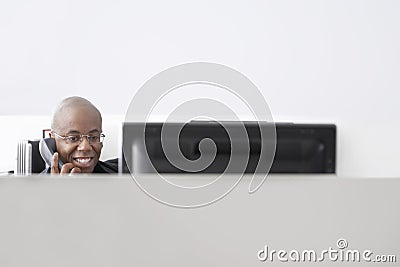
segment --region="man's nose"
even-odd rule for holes
[[[84,150],[82,151],[88,150],[92,150],[92,147],[88,140],[86,136],[84,136],[83,135],[82,140],[79,145],[78,148],[78,150]]]

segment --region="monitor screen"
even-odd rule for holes
[[[269,173],[335,173],[336,141],[336,126],[332,124],[310,124],[276,123],[276,146],[275,155]],[[161,131],[165,123],[154,123],[124,123],[123,128],[123,144],[124,150],[120,167],[120,172],[129,172],[126,162],[130,163],[130,168],[134,168],[136,173],[150,173],[156,171],[160,173],[184,173],[188,172],[177,167],[168,160],[161,144]],[[179,149],[186,159],[194,161],[201,156],[199,145],[202,139],[208,138],[212,139],[216,146],[216,152],[214,161],[198,173],[221,173],[226,170],[231,156],[231,141],[225,128],[219,122],[203,121],[194,121],[185,124],[180,130],[179,137]],[[253,173],[258,165],[264,163],[259,161],[261,148],[260,127],[267,127],[266,123],[248,122],[229,122],[230,127],[240,127],[244,124],[248,136],[250,152],[245,173]],[[181,127],[181,124],[168,123],[168,127]],[[229,168],[229,172],[240,172],[244,171],[233,168]],[[203,154],[209,152],[202,149]],[[150,161],[146,160],[146,153]],[[142,134],[145,126],[145,135]]]

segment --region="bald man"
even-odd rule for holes
[[[117,160],[113,160],[105,162],[99,161],[103,144],[104,135],[102,132],[102,119],[101,114],[97,108],[89,101],[81,97],[74,96],[64,99],[57,108],[53,116],[50,137],[55,139],[57,152],[53,155],[51,167],[48,168],[43,172],[55,174],[86,173],[114,173],[118,172],[118,164]],[[59,170],[58,163],[59,157],[64,164]]]

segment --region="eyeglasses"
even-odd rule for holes
[[[59,138],[63,139],[67,144],[79,144],[83,141],[83,137],[86,137],[88,141],[91,145],[102,143],[104,140],[105,136],[103,133],[93,134],[89,134],[85,135],[81,134],[71,134],[66,136],[62,136],[53,131],[50,132],[52,133]]]

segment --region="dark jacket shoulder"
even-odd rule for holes
[[[98,162],[94,169],[93,173],[118,173],[118,158],[114,158],[116,159],[111,159],[103,162],[101,161]]]

